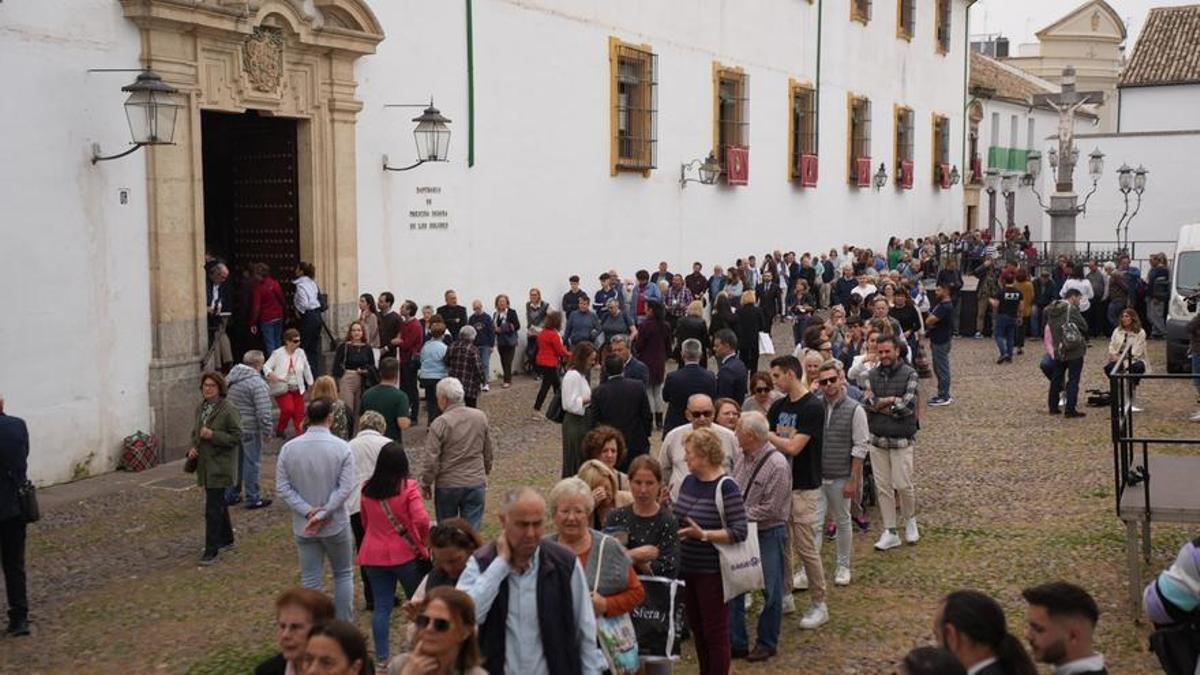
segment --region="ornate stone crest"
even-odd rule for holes
[[[245,39],[243,46],[243,68],[253,89],[264,92],[275,92],[280,84],[283,72],[283,38],[279,29],[259,26],[254,29],[253,34]]]

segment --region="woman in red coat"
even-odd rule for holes
[[[249,321],[251,333],[262,333],[265,354],[271,354],[283,344],[281,340],[285,307],[285,297],[279,283],[271,275],[270,268],[266,263],[254,263],[253,272],[255,283]]]
[[[670,326],[664,319],[664,309],[661,303],[654,301],[648,301],[646,319],[639,325],[637,335],[634,341],[634,347],[637,357],[646,365],[649,372],[649,380],[647,387],[651,409],[654,414],[656,428],[661,429],[665,405],[662,398],[662,390],[665,379],[666,360],[672,342]]]
[[[544,325],[537,335],[537,352],[535,360],[536,371],[541,375],[541,384],[534,405],[534,412],[540,411],[549,390],[553,388],[555,395],[560,394],[561,384],[558,370],[561,362],[569,357],[570,353],[565,347],[559,332],[562,324],[562,312],[552,311],[547,314]]]
[[[410,600],[430,567],[430,554],[428,548],[431,520],[422,500],[418,482],[409,478],[409,466],[406,451],[400,443],[390,442],[381,449],[372,476],[363,484],[360,515],[365,533],[357,559],[370,580],[374,601],[372,624],[376,654],[379,663],[387,663],[389,655],[389,629],[398,581]]]

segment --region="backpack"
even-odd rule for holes
[[[1070,320],[1072,310],[1078,311],[1073,306],[1069,306],[1067,310],[1062,329],[1062,338],[1059,344],[1055,345],[1055,353],[1056,357],[1061,358],[1061,354],[1067,351],[1077,351],[1086,348],[1086,338],[1076,324]]]

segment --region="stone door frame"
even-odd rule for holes
[[[141,62],[179,90],[184,106],[178,113],[173,146],[149,147],[145,153],[148,209],[152,351],[148,378],[154,425],[169,458],[177,457],[190,446],[202,356],[206,352],[204,255],[203,170],[200,130],[202,110],[240,113],[250,109],[297,119],[301,257],[317,266],[317,281],[328,294],[334,330],[356,312],[358,276],[357,255],[355,123],[363,104],[355,98],[354,64],[359,57],[373,53],[384,36],[380,23],[363,0],[120,0],[124,13],[140,30]]]

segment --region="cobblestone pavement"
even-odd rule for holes
[[[798,629],[799,614],[786,617],[779,657],[757,668],[739,661],[738,672],[887,673],[908,649],[931,640],[930,621],[939,596],[968,585],[995,595],[1007,610],[1011,629],[1022,635],[1021,587],[1057,578],[1080,581],[1096,595],[1103,611],[1097,643],[1116,673],[1154,672],[1154,660],[1144,649],[1146,630],[1134,624],[1124,605],[1123,530],[1115,516],[1107,411],[1089,408],[1086,420],[1066,420],[1045,414],[1045,381],[1036,367],[1042,349],[1036,343],[1012,365],[994,365],[995,348],[990,340],[958,339],[953,348],[955,405],[926,410],[915,458],[922,542],[883,554],[870,550],[879,528],[854,540],[854,585],[829,592],[830,623],[815,633]],[[279,590],[299,582],[289,520],[281,503],[256,512],[233,509],[238,548],[211,568],[197,567],[202,541],[202,496],[175,464],[137,475],[116,474],[43,491],[47,514],[30,530],[28,556],[34,637],[0,640],[0,672],[22,673],[243,673],[272,651],[272,599]],[[481,400],[494,425],[499,447],[484,534],[494,534],[496,505],[504,488],[523,483],[551,486],[560,467],[559,427],[530,414],[536,383],[520,377],[509,391],[496,387]],[[1146,383],[1139,398],[1147,408],[1138,421],[1155,434],[1195,433],[1185,420],[1196,394],[1185,381]],[[1189,531],[1180,527],[1156,526],[1153,570],[1166,566]],[[1103,345],[1097,342],[1085,365],[1084,388],[1102,386]],[[1162,372],[1162,342],[1151,343],[1153,369]],[[272,486],[274,447],[264,461],[267,488]],[[678,672],[695,672],[695,659],[687,652]],[[775,332],[781,350],[791,340],[783,327]],[[369,614],[359,613],[358,624],[369,634]],[[418,441],[421,429],[405,437],[410,446]],[[832,546],[825,546],[826,564],[832,566]],[[796,594],[797,607],[807,606],[804,593]],[[932,381],[922,380],[924,397]]]

